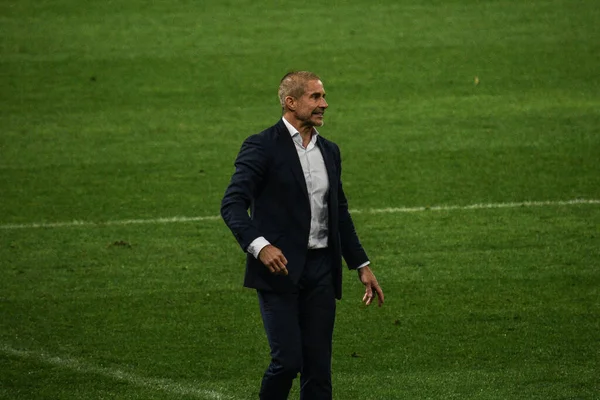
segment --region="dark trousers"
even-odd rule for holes
[[[336,307],[330,253],[328,249],[309,250],[305,267],[297,291],[292,293],[278,293],[258,290],[259,305],[265,329],[271,350],[271,362],[263,377],[260,393],[260,400],[283,400],[287,399],[293,381],[299,372],[301,376],[301,400],[332,400],[331,373],[331,361],[332,339]]]

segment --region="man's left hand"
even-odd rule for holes
[[[384,302],[384,295],[382,290],[378,283],[376,278],[370,269],[368,265],[359,269],[358,270],[359,278],[365,286],[365,294],[362,300],[367,306],[370,305],[374,298],[374,297],[378,297],[378,304],[380,308]]]

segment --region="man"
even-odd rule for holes
[[[260,395],[261,400],[286,400],[294,378],[301,373],[301,400],[324,400],[332,398],[331,377],[331,351],[336,302],[342,295],[342,255],[350,269],[358,269],[359,278],[365,286],[363,301],[368,306],[376,296],[380,307],[384,300],[384,295],[369,267],[369,261],[355,231],[341,183],[341,158],[338,146],[320,136],[316,128],[322,126],[327,103],[325,90],[319,77],[311,72],[301,71],[287,74],[281,81],[278,93],[284,116],[277,124],[245,140],[235,162],[235,171],[222,201],[221,215],[244,251],[248,253],[244,285],[257,290],[261,314],[271,350],[271,362],[263,377]]]

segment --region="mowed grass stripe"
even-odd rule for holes
[[[600,199],[573,199],[571,200],[539,201],[509,202],[503,203],[481,203],[463,206],[458,205],[436,206],[404,207],[393,207],[374,209],[353,209],[350,213],[357,214],[405,213],[432,211],[471,210],[484,209],[515,208],[524,207],[564,206],[577,205],[596,205],[600,204]],[[77,220],[66,222],[40,222],[24,224],[4,224],[0,225],[0,229],[10,230],[19,229],[50,228],[75,227],[96,226],[126,225],[143,224],[156,224],[179,223],[208,221],[222,219],[217,215],[213,216],[179,217],[169,217],[145,219],[133,219],[106,221],[102,222],[82,221]]]
[[[53,356],[41,352],[37,352],[22,350],[18,350],[4,344],[0,346],[0,353],[10,356],[25,359],[34,360],[45,364],[83,374],[93,374],[123,382],[136,386],[152,390],[161,391],[177,395],[190,396],[195,398],[213,400],[236,400],[231,396],[225,395],[217,391],[205,389],[167,379],[144,377],[117,369],[97,366],[77,359]]]

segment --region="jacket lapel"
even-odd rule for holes
[[[281,119],[278,124],[279,133],[278,144],[279,149],[285,160],[287,160],[292,174],[300,187],[302,192],[307,200],[309,199],[305,178],[295,145],[285,125]]]
[[[323,139],[319,136],[317,139],[317,145],[321,152],[327,172],[329,184],[329,200],[331,201],[333,193],[336,188],[336,181],[334,163],[333,158],[325,145]]]

